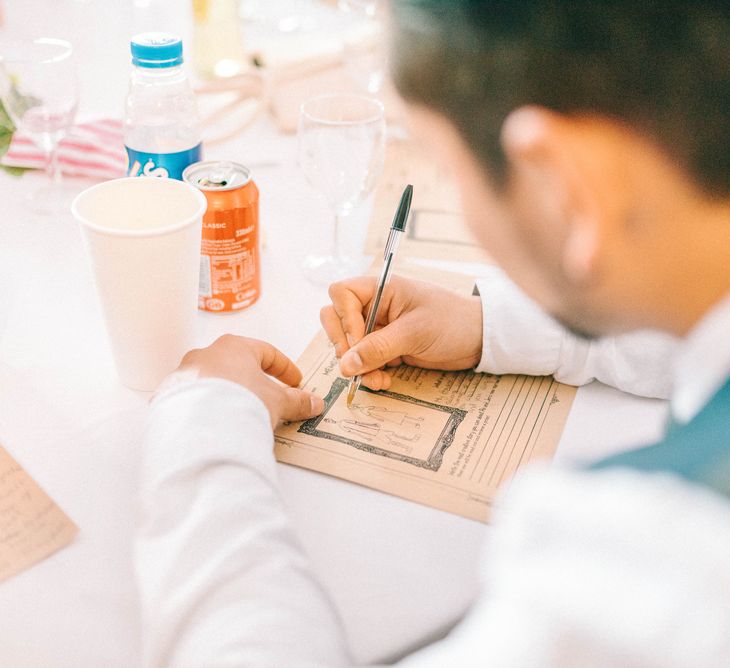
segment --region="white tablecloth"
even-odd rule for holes
[[[116,379],[79,231],[70,214],[55,218],[36,217],[24,206],[23,197],[44,180],[32,173],[19,179],[0,175],[0,441],[81,527],[76,542],[41,564],[0,585],[0,665],[16,668],[133,668],[139,661],[140,632],[130,553],[135,514],[136,475],[148,396],[125,389]],[[394,656],[436,635],[463,612],[476,592],[475,565],[489,530],[477,523],[311,472],[281,466],[280,477],[295,524],[319,574],[342,613],[356,657],[364,662]],[[252,309],[234,315],[199,314],[199,346],[227,332],[267,339],[296,358],[318,329],[318,310],[327,301],[326,290],[306,283],[299,270],[304,254],[328,244],[330,215],[304,181],[295,165],[295,138],[280,136],[265,118],[235,141],[208,151],[207,158],[227,158],[263,166],[253,171],[261,192],[261,219],[266,238],[263,260],[263,297]],[[4,34],[43,34],[70,38],[78,45],[83,110],[118,114],[126,86],[128,36],[154,26],[187,34],[189,3],[164,1],[110,3],[92,0],[53,2],[6,3]],[[559,458],[592,458],[658,434],[664,410],[662,402],[635,399],[595,383],[579,392],[559,448]],[[368,211],[365,205],[351,225],[352,244],[361,238]],[[76,191],[89,184],[75,181]]]

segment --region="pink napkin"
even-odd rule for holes
[[[124,147],[122,125],[121,121],[110,119],[100,119],[82,123],[71,128],[59,145],[59,161],[64,175],[109,179],[125,176],[127,166],[127,157]],[[1,161],[5,166],[43,169],[46,164],[46,157],[44,153],[32,139],[21,131],[15,131],[11,145]]]

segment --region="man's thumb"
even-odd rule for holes
[[[408,342],[410,338],[407,327],[396,321],[389,325],[366,336],[343,355],[340,362],[341,373],[346,376],[360,375],[382,367],[388,362],[400,356],[413,352],[408,349]]]
[[[287,421],[295,421],[307,419],[320,414],[324,409],[324,402],[320,397],[305,391],[294,388],[282,388],[284,395],[284,401],[282,402],[280,418]]]

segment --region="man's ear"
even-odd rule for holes
[[[562,240],[560,259],[565,278],[573,284],[583,284],[591,281],[596,273],[603,231],[598,203],[603,185],[595,182],[596,172],[591,160],[586,160],[586,132],[579,122],[543,108],[535,106],[526,106],[513,111],[504,122],[501,135],[502,146],[515,177],[520,172],[532,174],[527,182],[531,192],[519,194],[540,200],[534,204],[544,216],[554,218],[561,227],[559,235]]]
[[[568,234],[563,248],[562,265],[565,278],[575,285],[581,285],[589,283],[597,274],[598,256],[600,241],[599,225],[595,219],[574,215],[568,223]]]

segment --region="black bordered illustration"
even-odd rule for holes
[[[333,383],[325,399],[325,409],[321,414],[302,423],[297,432],[342,443],[366,452],[401,461],[420,468],[438,471],[442,463],[445,451],[452,444],[458,427],[467,414],[464,410],[440,405],[405,395],[384,390],[377,392],[361,387],[359,393],[368,393],[381,400],[385,398],[404,403],[392,410],[408,414],[409,407],[418,406],[421,412],[434,417],[429,421],[437,420],[437,428],[443,424],[435,441],[427,442],[426,434],[406,434],[391,428],[382,428],[382,420],[369,422],[356,419],[338,419],[333,415],[336,405],[341,413],[349,381],[338,377]],[[414,428],[420,428],[421,417],[404,419]],[[334,433],[327,429],[336,429],[361,435],[359,439],[342,434]],[[418,450],[422,456],[416,456],[413,450]],[[343,422],[352,422],[343,428]],[[420,447],[414,448],[416,442]]]

